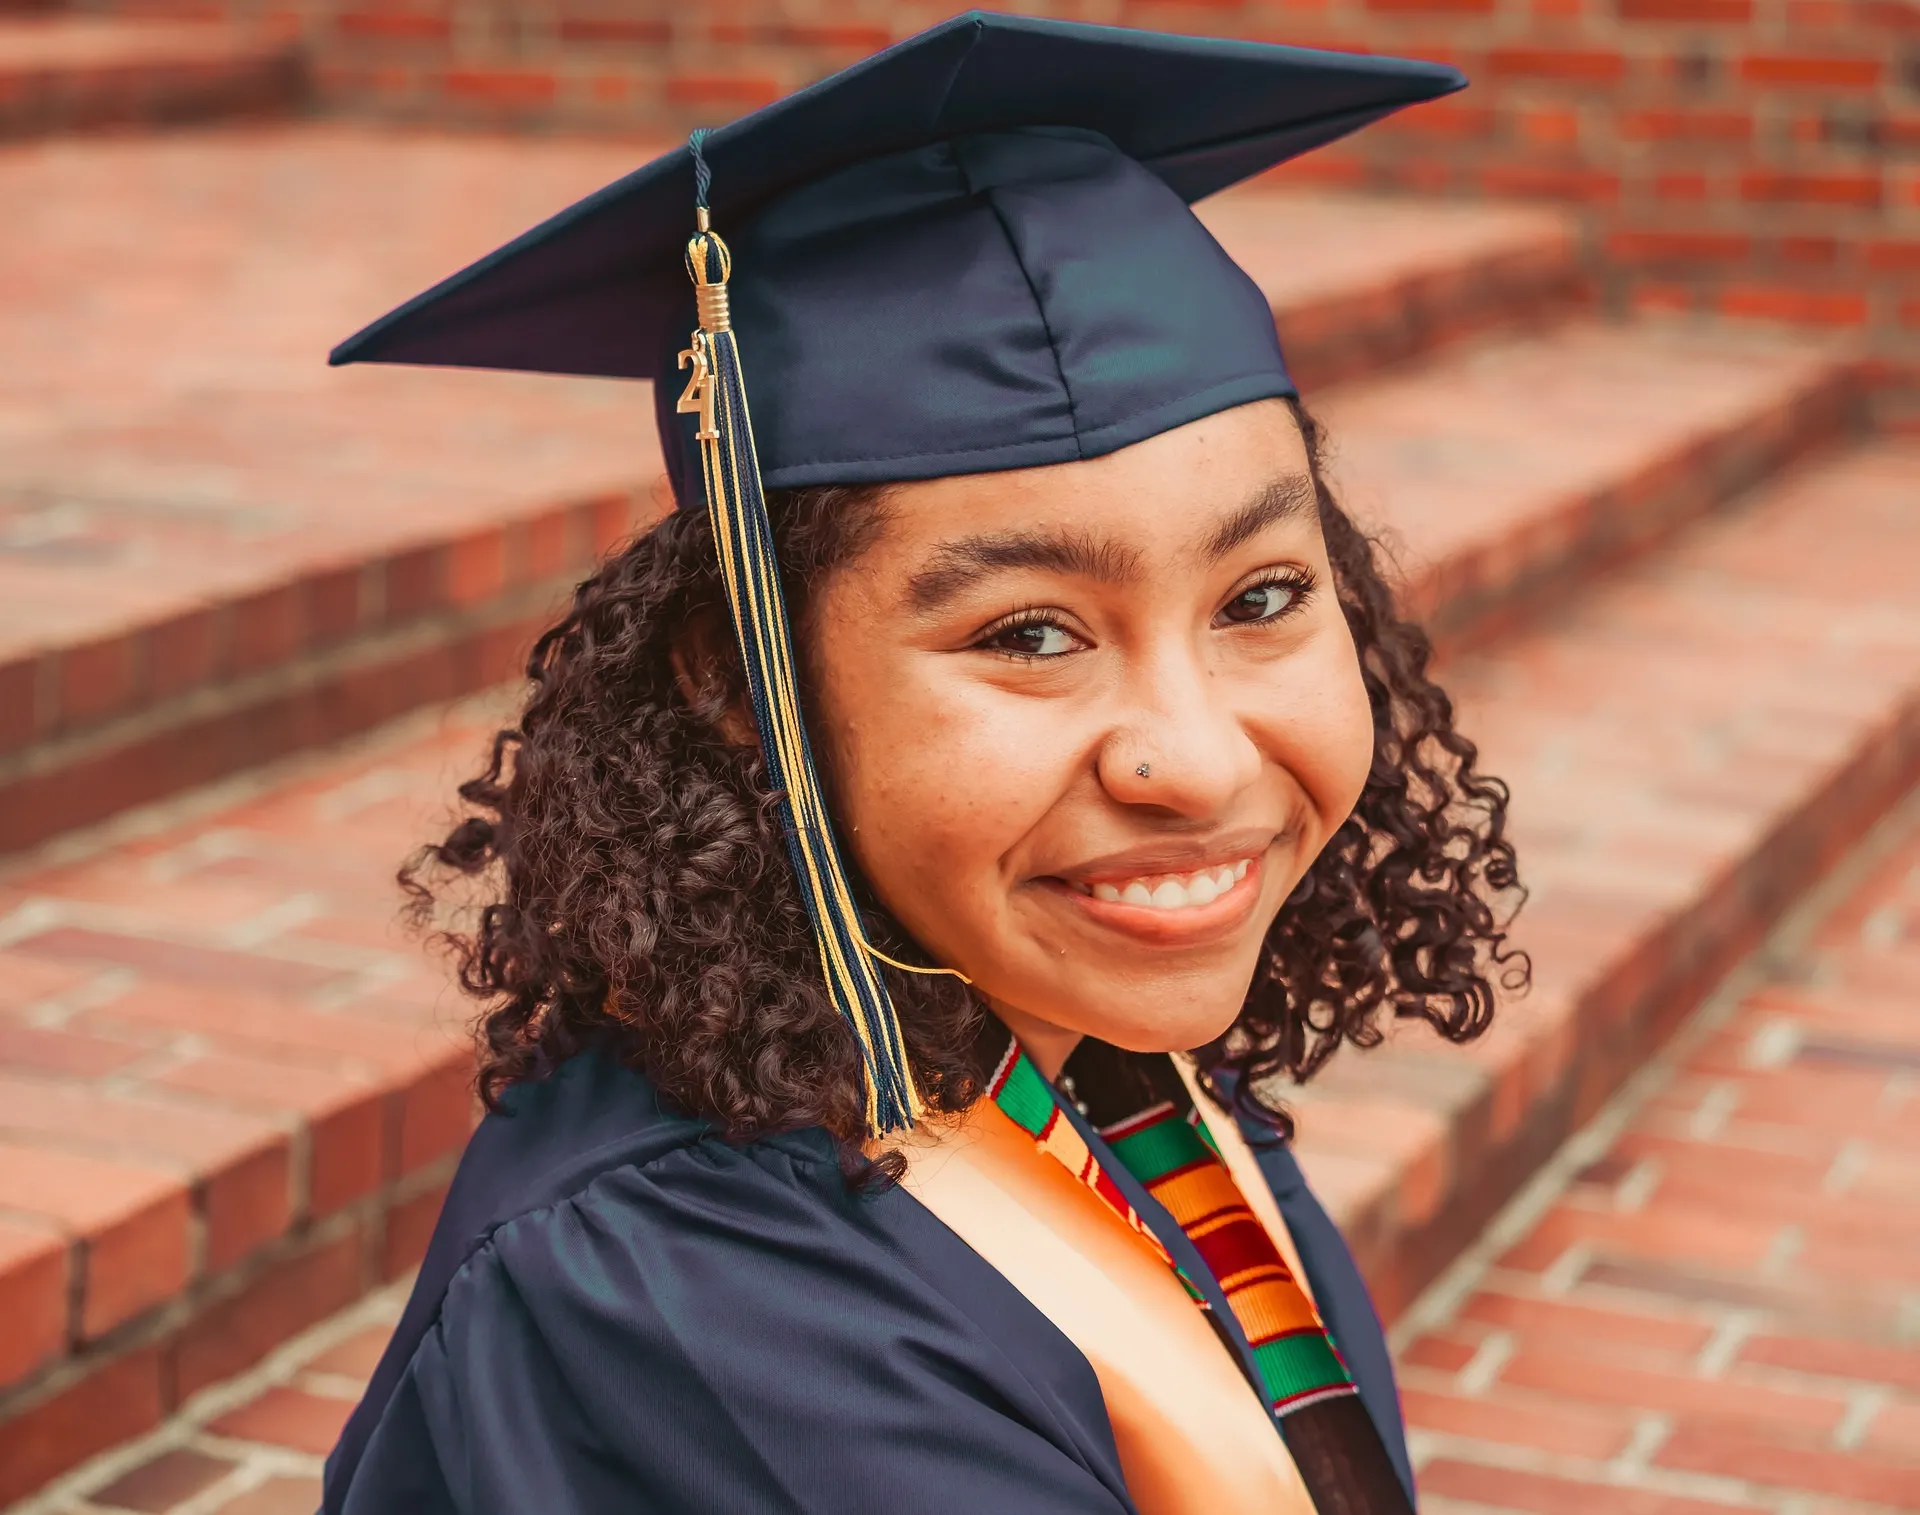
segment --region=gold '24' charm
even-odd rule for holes
[[[677,413],[697,414],[701,419],[695,436],[701,442],[718,440],[715,410],[714,374],[708,353],[705,332],[696,330],[692,336],[692,346],[678,354],[678,368],[692,370],[676,408]]]

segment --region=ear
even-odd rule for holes
[[[731,746],[752,746],[758,742],[758,730],[739,686],[737,656],[731,626],[713,612],[694,614],[672,643],[669,652],[680,696],[692,713]]]

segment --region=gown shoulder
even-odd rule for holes
[[[685,1512],[920,1510],[936,1515],[994,1509],[1116,1515],[1132,1511],[1093,1372],[1049,1322],[903,1192],[850,1190],[825,1132],[802,1132],[736,1148],[661,1109],[640,1077],[605,1063],[576,1061],[475,1134],[405,1318],[326,1471],[325,1515],[597,1514],[615,1508]]]

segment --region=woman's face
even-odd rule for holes
[[[1238,1014],[1271,919],[1360,794],[1372,755],[1372,724],[1354,647],[1335,595],[1302,439],[1285,404],[1270,400],[1214,415],[1097,460],[901,485],[887,495],[888,523],[870,548],[819,586],[807,621],[809,664],[841,836],[881,900],[938,964],[961,970],[1039,1057],[1087,1033],[1134,1051],[1188,1049],[1219,1036]]]

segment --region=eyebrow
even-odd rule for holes
[[[1134,550],[1097,539],[1083,531],[1015,532],[974,535],[947,542],[935,549],[927,567],[913,575],[908,585],[908,598],[916,610],[928,611],[978,580],[996,572],[1020,569],[1048,571],[1112,583],[1131,583],[1143,577],[1144,565]]]
[[[1082,531],[982,533],[945,542],[934,549],[927,566],[912,576],[907,585],[908,601],[916,611],[927,612],[984,577],[999,572],[1024,569],[1060,573],[1113,584],[1139,582],[1147,569],[1139,552]],[[1275,479],[1215,529],[1199,550],[1207,562],[1217,561],[1269,526],[1310,513],[1317,505],[1314,484],[1306,475],[1288,474]]]
[[[1317,509],[1317,494],[1312,478],[1303,474],[1287,474],[1276,478],[1215,530],[1202,549],[1206,561],[1216,562],[1269,526],[1310,514]]]

